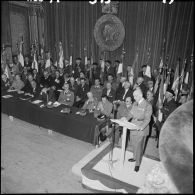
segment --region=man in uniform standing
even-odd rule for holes
[[[143,98],[143,94],[141,90],[141,89],[137,88],[133,93],[133,94],[135,101],[133,104],[132,108],[127,117],[123,117],[122,120],[127,120],[128,122],[131,118],[131,122],[139,127],[137,129],[130,132],[130,135],[133,147],[133,158],[132,158],[127,161],[131,162],[135,162],[135,167],[134,171],[139,171],[139,169],[141,162],[143,154],[146,137],[147,136],[149,135],[149,124],[151,119],[152,111],[152,105],[147,101]]]

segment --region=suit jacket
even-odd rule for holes
[[[133,134],[139,135],[141,136],[145,136],[149,135],[149,124],[151,120],[152,112],[152,106],[147,100],[143,99],[141,103],[139,104],[136,102],[134,102],[131,110],[128,117],[127,116],[128,121],[131,117],[133,119],[130,121],[136,125],[140,126],[143,130],[137,131],[138,130],[132,131],[130,132]]]
[[[111,102],[113,102],[115,99],[116,93],[114,89],[112,87],[108,95],[107,94],[107,88],[104,88],[102,92],[102,95],[104,95],[108,96],[108,100]]]
[[[39,97],[41,90],[41,89],[37,84],[36,88],[33,89],[33,87],[30,93],[31,94],[33,94],[35,96],[32,98],[37,99]]]
[[[118,100],[125,101],[126,97],[131,97],[132,100],[133,101],[133,89],[129,88],[128,91],[126,92],[126,94],[125,94],[125,89],[123,87],[122,92],[120,93],[119,98]],[[125,96],[124,96],[125,95]]]
[[[51,86],[51,80],[52,78],[49,74],[48,78],[45,78],[43,75],[40,80],[40,85],[42,85],[44,89],[45,86],[47,88]]]
[[[63,83],[63,79],[64,78],[60,77],[57,79],[55,78],[57,77],[51,79],[51,86],[55,86],[56,88],[56,90],[62,89],[63,84],[64,82]]]
[[[84,64],[80,63],[82,64],[77,65],[79,64],[75,64],[73,71],[74,69],[74,78],[76,78],[80,77],[80,73],[79,69],[83,72],[85,73],[85,68]]]
[[[79,84],[78,89],[76,95],[77,96],[82,99],[80,100],[82,101],[86,101],[87,97],[87,92],[89,92],[89,87],[86,83],[84,86],[80,85]]]
[[[162,107],[161,111],[163,114],[163,121],[165,121],[172,112],[177,108],[177,104],[175,100],[173,99],[170,101],[168,103],[166,99],[163,106],[163,109]]]

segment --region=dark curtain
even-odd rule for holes
[[[11,46],[11,31],[10,22],[10,18],[9,13],[10,13],[9,9],[10,11],[9,2],[7,1],[1,1],[1,45],[3,44]]]
[[[124,44],[122,45],[115,51],[106,53],[106,57],[113,61],[120,58],[123,46],[125,50],[124,65],[125,66],[132,64],[136,54],[137,48],[139,54],[138,61],[138,65],[135,70],[136,74],[141,66],[147,62],[149,48],[151,54],[148,62],[152,69],[158,67],[160,63],[160,57],[168,58],[167,62],[169,67],[175,68],[177,58],[180,57],[182,61],[186,58],[189,58],[192,52],[194,36],[193,35],[193,9],[194,3],[189,1],[185,2],[173,2],[171,5],[160,2],[140,2],[130,1],[125,2],[119,1],[119,8],[117,16],[122,21],[125,28],[125,35]],[[66,2],[62,2],[54,4],[47,2],[43,2],[45,13],[45,25],[46,45],[47,49],[51,51],[55,61],[57,55],[56,48],[58,41],[62,41],[64,50],[65,58],[69,58],[70,54],[73,54],[73,62],[76,57],[80,57],[84,60],[84,49],[86,46],[88,58],[93,55],[96,61],[101,57],[101,53],[95,41],[93,32],[96,21],[103,15],[101,11],[101,6],[100,2],[94,5],[90,5],[88,1]],[[163,44],[164,46],[164,54],[163,51]]]

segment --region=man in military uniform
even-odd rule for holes
[[[130,139],[132,143],[133,147],[133,158],[131,158],[127,161],[132,162],[136,162],[134,171],[139,171],[139,169],[141,162],[143,154],[146,137],[147,136],[149,135],[149,124],[151,119],[152,111],[152,107],[150,103],[143,98],[143,92],[138,87],[133,93],[133,94],[135,101],[133,104],[131,111],[130,111],[128,116],[124,118],[121,119],[129,121],[131,118],[131,122],[139,127],[135,130],[130,131]]]
[[[74,94],[73,92],[69,90],[69,85],[68,83],[64,83],[63,89],[65,90],[61,92],[58,100],[59,103],[69,106],[72,106],[74,102]]]

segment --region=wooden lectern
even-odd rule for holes
[[[125,151],[126,139],[127,129],[131,130],[135,130],[139,127],[138,126],[134,124],[127,121],[123,121],[119,119],[112,119],[110,120],[114,123],[117,123],[118,125],[123,127],[122,141],[121,152],[120,163],[120,167],[122,170],[124,163],[125,155]]]

